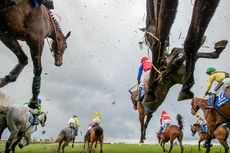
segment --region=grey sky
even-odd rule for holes
[[[60,67],[55,67],[53,63],[53,59],[46,43],[42,59],[43,71],[40,97],[42,100],[42,106],[45,111],[49,111],[46,127],[43,129],[39,127],[38,131],[33,134],[33,137],[38,139],[43,138],[56,137],[61,129],[65,127],[69,118],[74,114],[78,114],[80,129],[84,134],[88,126],[95,111],[100,111],[102,118],[101,126],[105,129],[105,142],[115,142],[120,141],[138,143],[140,136],[140,127],[138,117],[138,112],[133,110],[128,89],[135,85],[141,57],[149,55],[145,46],[141,51],[138,42],[143,40],[143,33],[137,29],[145,26],[145,0],[67,0],[54,0],[55,7],[54,14],[58,14],[61,18],[60,24],[62,29],[65,34],[70,30],[72,33],[68,41],[68,47],[64,56],[64,64]],[[146,143],[157,143],[155,133],[159,128],[159,118],[162,110],[166,110],[176,125],[176,114],[179,113],[184,117],[184,141],[197,140],[198,136],[191,138],[190,125],[194,123],[195,117],[190,114],[190,100],[177,102],[177,97],[182,85],[177,85],[170,89],[165,101],[154,114],[147,130],[147,139]],[[213,46],[215,42],[224,39],[229,40],[230,34],[229,8],[230,4],[229,0],[222,0],[206,32],[207,39],[204,45],[210,48],[202,47],[199,51],[213,51]],[[1,89],[2,91],[13,99],[15,104],[22,104],[31,98],[31,87],[33,75],[33,69],[28,47],[22,42],[23,47],[30,59],[28,64],[23,71],[16,82],[12,83]],[[225,50],[217,60],[204,59],[197,62],[195,73],[195,79],[196,83],[192,89],[197,97],[203,97],[208,83],[208,77],[205,73],[206,67],[213,66],[220,70],[230,72],[229,61],[230,54],[228,45]],[[191,1],[185,0],[180,0],[176,19],[171,30],[170,41],[170,50],[174,47],[181,47],[186,36],[192,12],[192,6]],[[16,57],[1,42],[0,62],[2,66],[0,72],[0,77],[6,75],[13,68],[17,61]],[[44,129],[48,132],[44,136],[39,136]],[[83,140],[83,136],[79,136],[76,140]],[[3,135],[7,138],[7,131]]]

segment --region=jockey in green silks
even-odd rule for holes
[[[213,109],[214,108],[214,104],[216,96],[225,91],[226,87],[230,86],[230,74],[229,74],[225,72],[220,71],[216,71],[216,69],[212,67],[209,67],[206,71],[206,72],[209,76],[209,83],[205,94],[206,96],[211,88],[213,82],[215,81],[219,84],[215,87],[214,92],[215,90],[215,94],[212,94],[212,97],[211,104],[205,108],[209,109]]]
[[[29,102],[24,103],[23,105],[27,106],[28,107],[30,112],[33,114],[34,118],[34,124],[37,125],[38,125],[40,121],[39,121],[38,117],[41,113],[41,99],[38,99],[38,108],[37,109],[33,109],[29,107],[28,106]]]

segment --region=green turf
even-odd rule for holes
[[[146,145],[130,144],[104,144],[103,149],[103,153],[159,153],[163,152],[161,146],[157,145],[150,145],[144,144]],[[22,149],[16,148],[16,152],[19,153],[56,153],[57,151],[57,145],[47,145],[41,144],[43,145],[35,144],[30,144],[30,145]],[[87,149],[83,150],[83,145],[81,144],[76,144],[73,149],[70,144],[69,146],[65,148],[65,153],[87,153],[88,151]],[[205,152],[205,148],[201,148],[201,151],[199,152],[197,148],[197,146],[190,146],[184,145],[184,153],[201,153]],[[210,153],[217,153],[224,152],[224,148],[222,147],[218,147],[214,146],[216,147],[212,147]],[[180,153],[180,149],[179,146],[174,146],[172,152],[170,153]],[[100,147],[99,144],[95,150],[96,152],[94,153],[99,153],[100,151]],[[4,144],[0,144],[0,151],[3,151],[5,146]],[[167,144],[166,149],[169,149],[169,147]]]

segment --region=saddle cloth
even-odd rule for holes
[[[169,125],[165,127],[161,130],[161,133],[165,133],[166,131],[166,129]]]
[[[228,99],[224,91],[223,93],[222,93],[218,96],[216,97],[215,101],[215,105],[216,109],[220,109],[218,108],[229,102],[230,100],[230,99]],[[208,102],[210,105],[211,101],[211,98],[209,98]]]
[[[32,126],[33,124],[34,126],[34,118],[33,114],[29,111],[29,120]]]
[[[71,127],[73,135],[76,136],[76,133],[74,129],[72,128]]]
[[[143,87],[141,91],[141,97],[140,95],[141,99],[145,94],[145,87]]]
[[[204,128],[204,130],[201,126],[200,128],[201,132],[207,134],[208,132],[207,125],[205,125]]]

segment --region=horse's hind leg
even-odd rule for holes
[[[63,139],[59,141],[59,144],[57,152],[60,152],[61,145],[63,141]]]
[[[68,147],[69,142],[67,141],[65,141],[62,147],[62,153],[64,153],[64,149],[67,145]]]
[[[40,77],[42,72],[41,57],[44,45],[44,40],[40,41],[35,41],[29,40],[31,41],[27,41],[27,43],[30,48],[31,53],[31,57],[33,61],[34,71],[34,75],[32,87],[32,92],[33,96],[30,101],[29,107],[34,108],[38,108],[38,96],[40,92],[40,89],[41,77]]]
[[[19,128],[15,130],[12,130],[9,138],[6,143],[6,148],[5,146],[6,150],[5,148],[5,153],[10,153],[10,151],[14,142],[15,142],[16,138],[16,137],[18,134],[20,128]]]
[[[208,25],[214,13],[219,2],[219,0],[212,0],[206,1],[200,0],[196,0],[194,5],[192,18],[188,33],[185,41],[184,48],[185,55],[186,59],[186,64],[185,73],[183,79],[183,85],[178,98],[179,101],[182,100],[193,98],[194,95],[190,90],[194,83],[194,72],[196,59],[196,55],[200,47],[203,36]]]
[[[225,151],[225,153],[227,153],[229,149],[229,147],[226,141],[227,140],[219,140],[220,144],[224,147]]]
[[[0,38],[3,43],[16,55],[18,59],[18,63],[10,72],[10,73],[3,78],[0,78],[0,87],[3,87],[9,83],[12,82],[16,81],[16,80],[23,69],[28,63],[28,59],[26,55],[23,51],[19,43],[14,39],[6,37],[1,35],[1,37]]]

